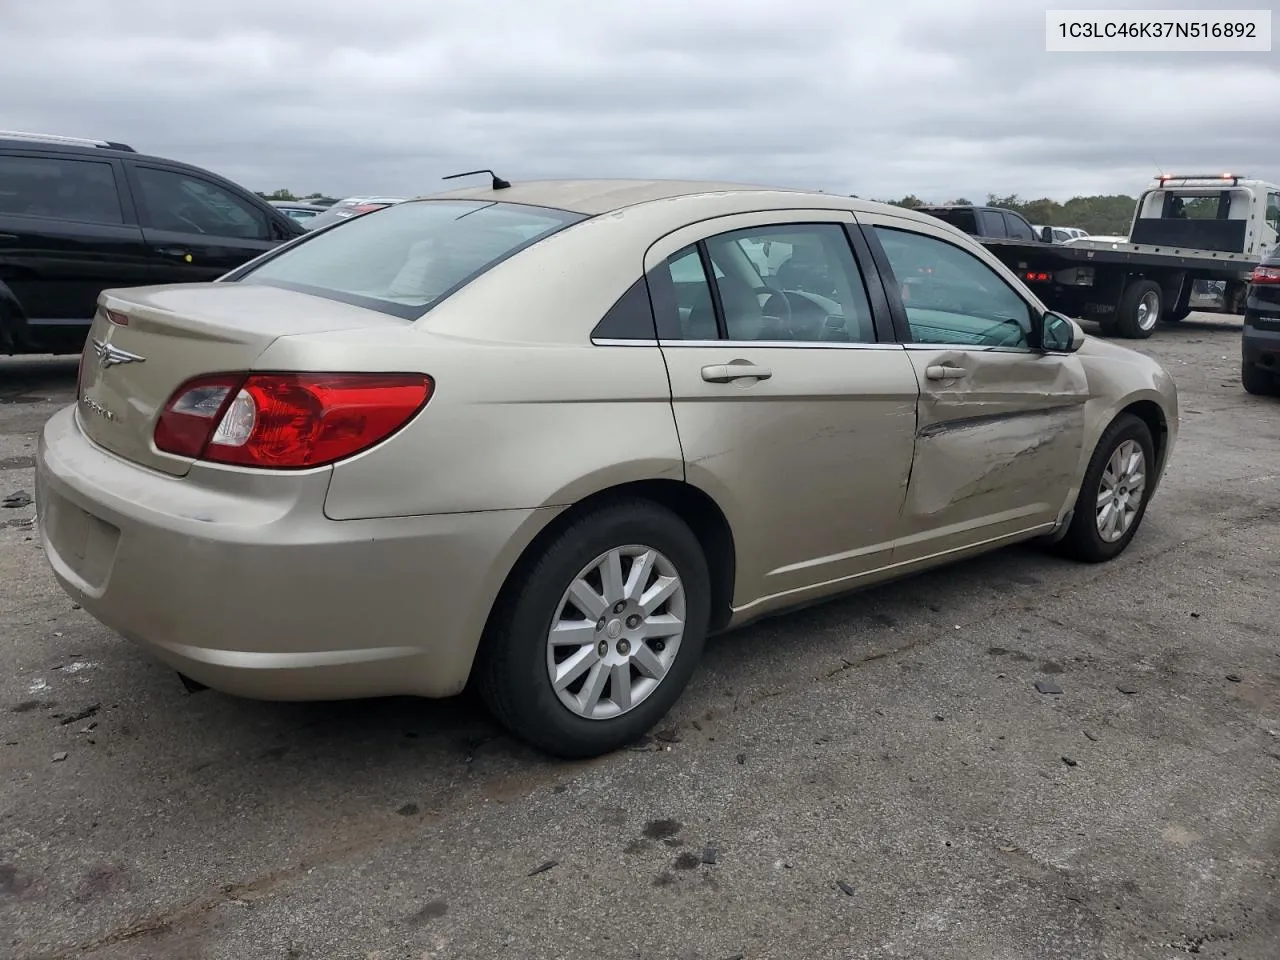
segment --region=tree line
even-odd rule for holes
[[[282,188],[269,192],[255,191],[256,194],[265,200],[270,201],[301,202],[311,200],[328,198],[327,194],[316,192],[303,195],[298,195],[287,189]]]
[[[1126,195],[1103,195],[1075,197],[1063,203],[1047,198],[1024,200],[1016,195],[1002,196],[989,193],[985,205],[1017,211],[1033,224],[1041,225],[1077,227],[1096,235],[1128,235],[1137,199]],[[894,205],[909,208],[924,206],[929,203],[914,195],[909,195],[898,200],[886,201]],[[971,200],[960,198],[946,202],[953,204],[974,204]]]

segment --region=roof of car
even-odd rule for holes
[[[132,159],[148,159],[146,155],[131,149],[123,150],[107,146],[97,146],[75,142],[9,137],[0,134],[0,144],[9,149],[18,149],[42,152],[53,152],[100,157],[126,157]]]
[[[778,193],[824,197],[830,202],[849,200],[851,210],[860,203],[853,198],[796,189],[716,181],[616,179],[517,181],[508,188],[495,190],[488,186],[455,189],[430,195],[430,199],[479,199],[545,206],[595,216],[638,204],[698,195],[747,192]]]
[[[135,162],[159,164],[205,176],[213,176],[223,180],[228,178],[204,168],[158,155],[142,153],[132,149],[125,150],[74,143],[45,140],[11,138],[0,135],[0,146],[6,150],[18,150],[35,153],[58,153],[97,159],[120,159]]]

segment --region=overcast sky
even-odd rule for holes
[[[1035,0],[475,0],[223,0],[197,5],[147,0],[12,0],[4,5],[0,50],[0,127],[124,140],[138,149],[208,167],[253,189],[408,195],[434,192],[442,175],[490,165],[509,179],[588,176],[715,178],[808,187],[875,198],[984,199],[988,192],[1065,199],[1075,194],[1136,193],[1156,171],[1226,171],[1280,180],[1280,135],[1276,130],[1280,54],[1046,54],[1046,8],[1223,7],[1222,0],[1047,3]]]

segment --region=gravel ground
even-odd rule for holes
[[[455,958],[948,958],[983,960],[1215,957],[1273,960],[1280,954],[1280,601],[1280,402],[1249,397],[1239,388],[1239,323],[1196,315],[1139,345],[1169,366],[1180,386],[1184,423],[1175,459],[1137,540],[1118,562],[1089,568],[1018,548],[766,622],[715,641],[667,729],[642,747],[580,765],[552,762],[503,737],[471,700],[272,705],[185,691],[176,676],[93,622],[60,592],[37,550],[30,506],[0,508],[0,930],[0,956],[18,958],[266,958],[320,960]],[[75,359],[0,360],[0,497],[32,488],[35,436],[44,419],[72,397]],[[1058,683],[1061,695],[1038,693],[1035,680]]]

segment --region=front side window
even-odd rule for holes
[[[1036,240],[1035,233],[1023,219],[1015,214],[1005,212],[1003,216],[1007,233],[1010,238],[1025,240]]]
[[[444,200],[400,203],[353,218],[339,227],[316,233],[243,273],[228,278],[239,282],[269,284],[366,307],[409,320],[417,319],[440,300],[507,257],[565,227],[584,219],[583,215],[555,209],[489,201]]]
[[[123,217],[113,169],[110,163],[72,159],[18,156],[0,156],[0,213],[51,218],[89,223],[122,224]]]
[[[146,167],[136,167],[135,173],[146,210],[148,226],[158,230],[205,235],[213,237],[264,240],[270,239],[270,227],[266,215],[260,210],[209,181],[187,174]]]
[[[1268,195],[1266,217],[1268,224],[1275,230],[1280,231],[1280,193],[1272,193]]]
[[[900,290],[914,343],[983,347],[1029,348],[1032,314],[1030,306],[993,269],[973,255],[948,242],[910,231],[876,226],[875,231],[883,247]]]
[[[698,245],[688,246],[668,259],[668,268],[676,293],[682,337],[692,340],[717,339],[721,334],[734,341],[807,342],[875,342],[875,334],[867,292],[843,228],[837,224],[799,224],[748,228],[711,237],[702,243],[714,274],[714,299]]]

